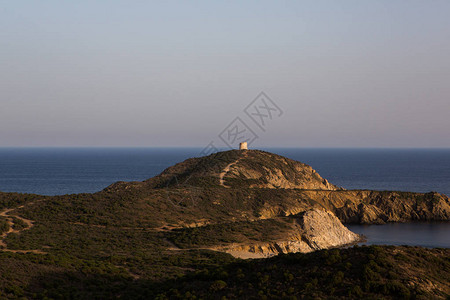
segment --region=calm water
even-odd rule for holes
[[[34,193],[48,195],[89,192],[96,192],[117,181],[145,180],[158,174],[166,168],[189,157],[198,156],[201,150],[196,148],[38,148],[20,149],[0,148],[0,191]],[[290,149],[264,149],[309,164],[331,182],[348,189],[396,190],[422,192],[436,191],[450,196],[450,149],[434,150],[412,149]]]
[[[352,231],[356,233],[365,235],[367,238],[367,242],[360,244],[375,245],[408,245],[428,247],[433,247],[450,248],[450,222],[444,223],[393,223],[382,225],[348,225],[347,227]]]
[[[158,174],[166,168],[189,157],[199,156],[201,148],[34,148],[23,149],[0,148],[0,190],[8,192],[36,193],[46,195],[55,195],[98,191],[117,181],[145,180]],[[266,150],[309,164],[331,182],[348,189],[396,190],[422,192],[435,191],[450,195],[450,149],[428,150],[420,149],[281,149],[270,148]],[[436,247],[450,247],[450,222],[438,224],[417,223],[413,224],[392,224],[377,226],[351,226],[352,231],[366,235],[370,244],[403,244]]]
[[[293,159],[301,161],[310,165],[324,177],[333,183],[348,189],[395,190],[402,191],[425,192],[436,191],[450,196],[450,149],[306,149],[278,149],[277,153]]]
[[[198,149],[164,148],[145,149],[129,148],[62,148],[10,149],[0,148],[0,190],[10,192],[34,193],[46,195],[55,195],[90,192],[98,191],[117,181],[141,181],[157,175],[166,168],[189,157],[195,156],[200,152]]]

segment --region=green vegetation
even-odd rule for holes
[[[416,299],[445,298],[450,292],[450,250],[406,247],[360,247],[323,251],[307,254],[282,255],[269,259],[243,261],[226,254],[207,249],[234,243],[253,243],[280,240],[298,232],[298,224],[292,216],[313,208],[324,208],[334,212],[344,222],[359,222],[363,219],[375,222],[419,220],[447,220],[449,198],[435,193],[424,194],[400,192],[352,191],[330,191],[291,189],[252,188],[248,186],[268,183],[264,167],[281,170],[285,179],[295,181],[303,175],[292,172],[300,164],[260,151],[250,152],[246,158],[238,151],[227,151],[209,156],[205,159],[190,159],[166,170],[161,175],[143,182],[119,182],[98,193],[48,197],[44,196],[0,192],[0,233],[8,232],[11,222],[13,231],[1,240],[5,246],[0,251],[0,298],[70,299],[108,299],[113,298],[136,299],[250,299],[278,298],[283,299],[357,298],[380,299]],[[233,188],[220,187],[218,175],[224,168],[240,158],[240,167],[256,170],[264,175],[260,180],[228,177],[224,182]]]
[[[38,199],[46,198],[45,196],[41,196],[33,194],[10,193],[6,193],[0,192],[0,209],[11,208],[15,207],[34,201]]]
[[[370,299],[421,299],[444,298],[449,296],[450,264],[450,249],[430,249],[407,247],[380,247],[372,246],[318,251],[314,253],[280,255],[275,258],[245,261],[233,259],[226,255],[205,251],[178,251],[172,255],[164,256],[164,260],[139,262],[139,258],[127,262],[128,268],[116,266],[122,258],[113,256],[108,259],[77,259],[69,255],[48,255],[0,253],[0,289],[3,297],[12,298],[24,297],[42,299],[50,298],[57,299],[115,298],[120,297],[127,299],[235,299],[259,299],[263,298],[274,299],[332,298],[337,299],[363,298]],[[139,264],[148,265],[157,263],[161,265],[158,273],[155,268],[148,268],[141,274],[131,276],[128,269],[135,270]],[[168,280],[164,280],[166,272],[171,270],[175,265],[185,269]]]
[[[10,226],[6,218],[0,217],[0,235],[4,233],[5,232],[7,232],[10,228]]]
[[[0,252],[0,297],[15,298],[114,298],[119,295],[125,298],[206,298],[210,297],[219,298],[321,298],[326,296],[338,298],[416,298],[445,297],[449,292],[450,250],[403,247],[359,247],[348,249],[338,249],[308,254],[283,255],[266,260],[242,261],[225,254],[204,249],[205,247],[236,242],[270,241],[294,227],[292,217],[281,217],[251,221],[230,221],[236,211],[257,215],[270,203],[289,203],[289,198],[304,192],[292,190],[208,188],[196,194],[196,205],[175,206],[168,203],[166,191],[159,189],[150,191],[135,189],[125,192],[109,192],[41,198],[11,195],[15,210],[9,214],[17,231],[26,227],[14,214],[34,221],[34,226],[17,234],[9,234],[5,240],[9,250],[38,250],[46,254]],[[177,225],[177,221],[199,220],[202,216],[219,222],[195,228],[156,229],[161,223]],[[305,197],[302,202],[297,201],[297,207],[314,205],[316,200]],[[215,204],[210,201],[220,196],[220,201]],[[184,196],[174,192],[175,198]],[[25,203],[24,208],[16,208]]]
[[[435,297],[446,298],[450,290],[450,249],[427,249],[408,247],[390,247],[366,246],[347,249],[324,250],[308,254],[294,254],[282,255],[269,259],[239,261],[213,269],[203,270],[170,282],[159,295],[160,299],[206,298],[225,299],[239,298],[244,299],[315,299],[332,298],[336,299],[349,298],[382,299],[430,299]],[[428,286],[427,281],[434,282],[437,286]]]
[[[223,223],[208,225],[200,227],[181,229],[176,229],[168,232],[165,236],[177,246],[183,248],[201,247],[218,245],[230,243],[244,243],[258,241],[272,241],[283,237],[291,228],[293,219],[287,218],[279,218],[249,222],[243,222]]]
[[[28,228],[28,225],[21,219],[14,217],[13,218],[13,229],[16,230],[20,230],[18,231]]]

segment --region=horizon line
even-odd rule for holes
[[[184,149],[204,149],[204,146],[0,146],[0,149],[69,149],[139,149],[177,149],[175,148]],[[418,146],[395,146],[391,147],[381,146],[345,146],[347,147],[339,146],[269,146],[261,146],[257,147],[249,147],[249,150],[268,149],[450,149],[450,146],[432,146],[428,147]],[[238,147],[234,148],[226,147],[217,147],[217,149],[221,151],[232,150],[238,150]]]

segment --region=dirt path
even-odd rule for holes
[[[9,213],[16,209],[6,209],[1,212],[0,213],[0,217],[5,217],[6,219],[7,224],[9,225],[9,229],[0,236],[0,247],[2,247],[6,248],[7,246],[5,242],[3,241],[6,236],[11,233],[16,233],[20,231],[13,228],[14,224],[12,216],[9,215]]]
[[[244,155],[233,162],[227,165],[219,175],[219,177],[220,185],[226,188],[230,188],[230,187],[224,184],[224,176],[230,171],[231,167],[237,164],[242,158],[246,156],[246,154],[244,151]]]
[[[165,232],[170,231],[176,229],[180,229],[184,227],[180,226],[166,225],[168,224],[155,228],[151,228],[152,230],[160,232]]]
[[[18,253],[30,253],[45,254],[47,253],[40,250],[20,250],[8,249],[6,244],[4,240],[9,234],[14,233],[19,233],[23,231],[31,229],[34,225],[32,220],[26,219],[17,215],[18,214],[11,213],[16,210],[24,207],[24,205],[15,208],[5,209],[0,212],[0,217],[4,217],[9,226],[9,230],[0,235],[0,251]],[[20,229],[14,229],[14,219],[18,219],[25,223],[27,227]],[[35,204],[32,202],[28,204]]]

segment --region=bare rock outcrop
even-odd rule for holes
[[[429,221],[446,221],[450,220],[450,199],[445,195],[433,192],[423,194],[419,193],[399,192],[391,192],[363,191],[358,197],[353,197],[348,193],[348,197],[344,204],[339,204],[335,203],[334,211],[341,221],[345,223],[376,224],[383,224],[387,222]]]
[[[361,239],[360,235],[354,233],[347,229],[333,213],[329,211],[315,209],[306,212],[301,216],[300,223],[304,231],[303,238],[313,250],[324,249],[353,243]]]
[[[284,240],[266,243],[248,244],[236,244],[223,247],[215,247],[214,250],[223,251],[240,258],[257,258],[270,257],[282,253],[289,253],[300,252],[305,253],[317,250],[342,246],[355,243],[362,240],[362,236],[354,233],[347,229],[332,212],[318,209],[313,209],[296,216],[299,227],[299,232],[288,237]]]
[[[318,190],[336,190],[343,189],[330,183],[319,175],[311,166],[274,154],[262,151],[254,150],[245,152],[238,162],[230,168],[225,177],[230,183],[235,185],[247,182],[249,187],[256,188],[309,189]]]

